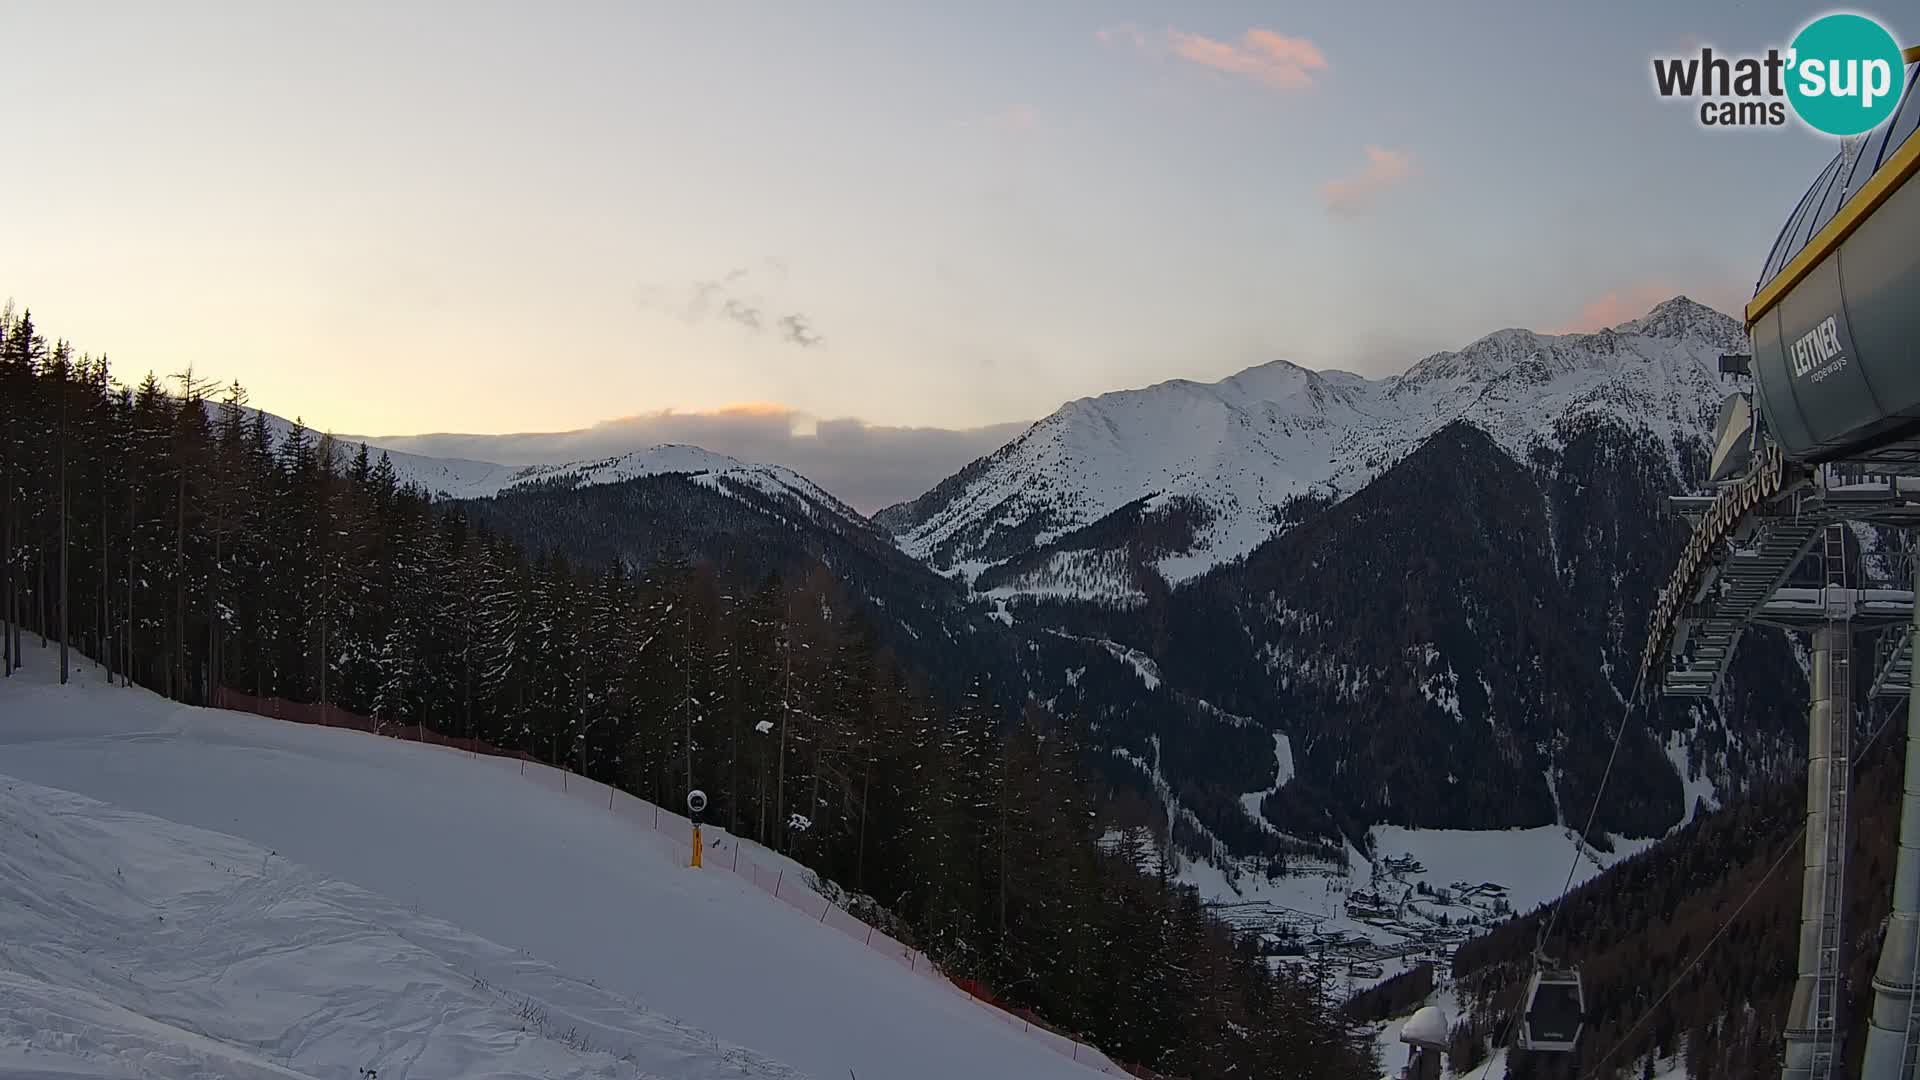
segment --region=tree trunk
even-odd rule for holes
[[[0,433],[0,448],[5,454],[4,467],[0,467],[0,488],[4,488],[4,500],[0,502],[0,673],[9,677],[18,666],[13,633],[13,536],[11,438],[12,422],[9,414],[7,429]]]
[[[222,572],[222,533],[225,527],[223,522],[216,527],[214,539],[214,556],[208,590],[207,690],[208,698],[213,697],[214,688],[224,683],[221,669],[220,640],[218,635],[219,611],[217,602],[219,590],[217,586]]]
[[[58,628],[60,648],[60,684],[65,685],[69,680],[69,557],[67,455],[67,404],[68,392],[64,379],[55,389],[60,394],[59,425],[57,440],[59,499],[59,553]]]
[[[172,638],[173,654],[169,679],[176,700],[185,700],[185,645],[184,622],[185,598],[184,519],[186,501],[186,465],[183,459],[178,465],[176,516],[175,579],[175,595]],[[186,407],[198,407],[190,402]]]
[[[100,498],[100,527],[99,540],[101,556],[100,594],[101,598],[99,633],[100,658],[105,667],[108,687],[112,685],[114,673],[113,642],[113,631],[111,615],[111,598],[108,565],[109,539],[106,482],[107,471],[103,463],[100,470],[102,475]]]
[[[863,779],[857,842],[855,887],[856,891],[864,892],[864,858],[867,816],[867,805],[871,792],[872,758],[866,758],[863,767]]]
[[[12,601],[14,580],[13,567],[13,417],[9,411],[4,429],[0,429],[0,673],[9,677],[18,666],[12,626],[14,613]],[[0,373],[0,378],[11,383],[12,375]]]
[[[328,481],[324,474],[321,479],[322,487],[321,504],[322,518],[318,549],[322,570],[320,596],[319,657],[320,665],[318,677],[319,703],[324,707],[328,701],[328,673],[327,638],[330,594],[330,561],[328,549],[332,531],[331,515],[328,511],[328,496],[324,486]]]
[[[785,852],[788,847],[789,832],[784,804],[784,783],[788,722],[791,712],[792,640],[791,610],[785,627],[784,660],[785,669],[778,763],[775,796],[775,827],[780,839],[779,850]]]
[[[137,540],[136,509],[136,486],[133,480],[131,454],[125,464],[127,480],[127,527],[126,544],[127,554],[126,605],[123,615],[123,633],[124,641],[122,683],[123,688],[131,685],[135,662],[134,651],[135,601],[135,549]]]
[[[1001,939],[1000,944],[1004,949],[1007,930],[1007,884],[1009,864],[1008,825],[1008,796],[1004,763],[1007,754],[1003,751],[1002,758],[1003,762],[999,814],[999,867],[996,902],[998,927]]]

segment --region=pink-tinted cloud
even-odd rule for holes
[[[1225,41],[1171,28],[1152,34],[1130,23],[1098,31],[1095,38],[1107,46],[1129,45],[1142,51],[1157,52],[1164,50],[1181,59],[1220,72],[1246,78],[1276,90],[1300,90],[1312,87],[1316,74],[1330,67],[1322,51],[1308,39],[1288,36],[1269,29],[1255,28],[1245,31],[1237,41]]]
[[[1656,305],[1684,294],[1713,309],[1737,318],[1743,310],[1749,290],[1732,280],[1715,280],[1708,274],[1708,280],[1691,280],[1688,286],[1682,286],[1667,278],[1652,278],[1633,282],[1595,297],[1583,305],[1578,315],[1550,333],[1586,333],[1612,327],[1645,316]]]
[[[1330,210],[1340,213],[1358,213],[1368,208],[1383,191],[1404,182],[1413,175],[1413,158],[1411,153],[1370,145],[1363,148],[1368,162],[1360,172],[1352,176],[1328,180],[1322,186],[1322,193]]]
[[[1680,292],[1666,281],[1649,280],[1635,283],[1605,293],[1587,302],[1576,317],[1551,332],[1558,333],[1586,333],[1608,328],[1644,315],[1657,304],[1674,296]]]
[[[1028,103],[1017,103],[1003,110],[993,118],[998,125],[1017,132],[1033,132],[1040,127],[1040,111],[1035,105]]]

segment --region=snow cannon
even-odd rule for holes
[[[1910,182],[1920,167],[1920,94],[1915,88],[1920,50],[1908,50],[1907,89],[1899,109],[1876,130],[1846,142],[1803,196],[1777,236],[1744,316],[1751,342],[1754,401],[1768,435],[1792,462],[1816,463],[1840,460],[1902,472],[1920,466],[1920,243],[1920,182]]]
[[[690,868],[702,868],[703,844],[700,821],[700,816],[708,804],[708,799],[703,790],[693,789],[688,792],[686,802],[690,817],[691,831]]]
[[[1402,1027],[1399,1040],[1410,1047],[1408,1063],[1402,1075],[1407,1080],[1441,1080],[1442,1055],[1446,1052],[1450,1031],[1450,1024],[1444,1011],[1436,1006],[1426,1006],[1416,1011]]]

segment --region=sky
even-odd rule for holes
[[[0,4],[0,99],[10,104],[0,150],[0,295],[32,309],[40,327],[133,372],[182,370],[247,385],[254,404],[325,429],[374,435],[575,430],[606,421],[785,417],[801,440],[826,421],[928,436],[1038,419],[1068,399],[1175,378],[1213,380],[1275,358],[1381,376],[1505,326],[1583,330],[1627,319],[1680,292],[1731,312],[1746,299],[1775,231],[1834,145],[1798,127],[1715,133],[1651,88],[1652,55],[1779,45],[1823,7],[1800,4],[1544,3],[1537,0],[1327,4],[1126,2],[434,3]],[[1919,42],[1920,16],[1861,6]]]

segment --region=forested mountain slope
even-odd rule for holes
[[[1701,816],[1669,839],[1570,893],[1560,910],[1549,952],[1581,970],[1591,1013],[1579,1052],[1566,1058],[1543,1054],[1515,1062],[1511,1076],[1550,1080],[1611,1074],[1634,1080],[1648,1055],[1682,1057],[1689,1080],[1732,1080],[1777,1072],[1783,1046],[1781,1032],[1793,989],[1798,944],[1805,792],[1803,772],[1760,786],[1725,809]],[[1844,923],[1850,950],[1846,1075],[1857,1075],[1872,994],[1871,981],[1885,929],[1899,826],[1905,703],[1877,703],[1859,717],[1855,745],[1865,747],[1853,787],[1853,840]],[[1539,914],[1522,917],[1460,947],[1453,970],[1471,1018],[1455,1044],[1464,1061],[1473,1062],[1472,1039],[1501,1046],[1539,930]]]

